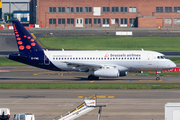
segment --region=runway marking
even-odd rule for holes
[[[10,72],[12,71],[6,70],[0,70],[0,72]]]
[[[163,81],[161,80],[138,80],[141,81]]]
[[[98,96],[97,94],[96,98],[114,98],[114,96],[102,96],[104,95]],[[96,96],[78,96],[78,98],[94,98]]]
[[[96,80],[92,80],[92,81],[89,82],[92,83]]]
[[[114,98],[114,96],[109,96],[106,98]]]
[[[44,72],[40,73],[35,73],[32,75],[38,76],[36,75],[40,76],[63,76],[63,73],[69,73],[67,72]],[[56,74],[58,75],[53,75],[55,74]],[[51,75],[51,74],[52,74],[52,75]]]

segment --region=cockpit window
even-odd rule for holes
[[[164,56],[163,55],[164,59],[170,59],[168,57]]]
[[[165,56],[157,56],[157,59],[169,59]]]

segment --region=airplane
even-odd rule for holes
[[[107,50],[81,51],[60,50],[44,50],[31,35],[23,26],[19,21],[12,21],[13,25],[18,48],[20,53],[12,54],[8,55],[7,58],[16,61],[40,68],[57,71],[74,71],[87,72],[89,73],[88,80],[96,80],[100,77],[109,78],[116,78],[126,76],[126,73],[130,71],[156,71],[167,70],[175,68],[176,64],[169,59],[163,54],[154,51],[138,50],[131,50],[111,51]],[[158,73],[156,73],[156,80],[160,80]]]

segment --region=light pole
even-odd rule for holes
[[[37,5],[36,7],[36,25],[37,23]]]

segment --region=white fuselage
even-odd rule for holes
[[[44,51],[45,54],[54,65],[59,68],[63,70],[80,70],[73,67],[74,66],[70,66],[65,62],[68,62],[81,65],[89,65],[89,64],[93,66],[100,65],[106,67],[116,66],[116,69],[117,67],[119,71],[146,71],[155,70],[155,71],[172,69],[173,68],[177,66],[170,60],[164,57],[164,55],[160,53],[152,51]],[[47,63],[45,64],[48,64],[48,60]]]

